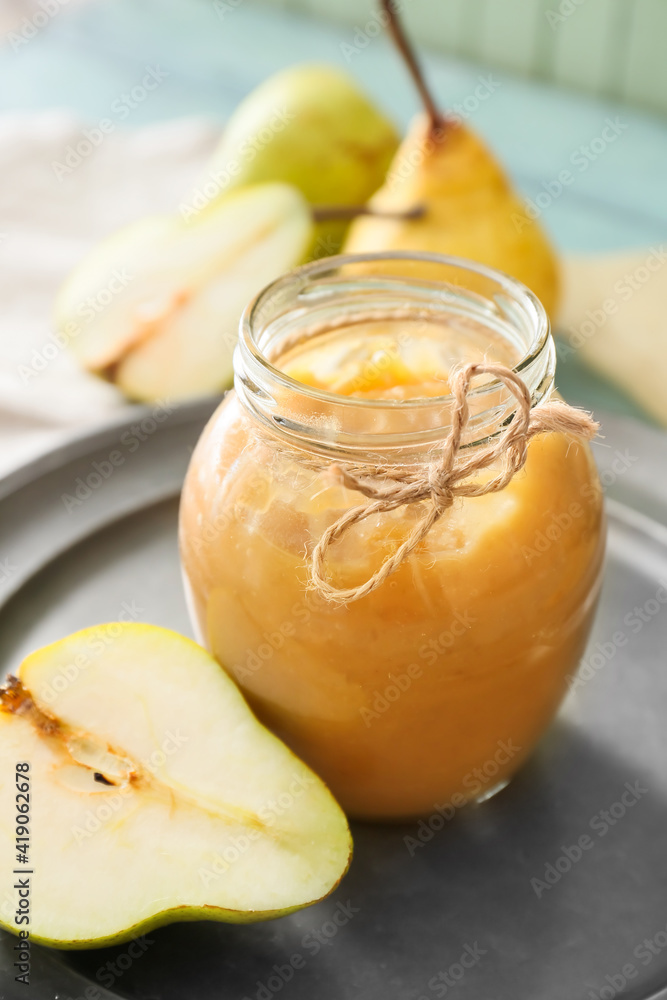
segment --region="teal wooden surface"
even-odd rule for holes
[[[667,60],[664,53],[667,40],[667,3],[663,0],[403,0],[402,5],[406,22],[419,41],[441,51],[461,55],[591,92],[621,99],[667,113]],[[363,27],[378,5],[371,0],[272,0],[274,5],[300,10]]]
[[[557,82],[590,91],[595,94],[606,93],[608,54],[617,30],[617,22],[613,15],[620,13],[617,0],[597,0],[596,5],[587,1],[574,14],[566,18],[552,31],[553,57],[553,79]]]
[[[487,2],[484,10],[475,27],[475,43],[471,48],[471,54],[492,65],[530,75],[536,74],[538,69],[539,38],[544,26],[544,16],[539,3],[526,4],[525,0],[506,0],[501,4]]]
[[[663,0],[636,0],[636,13],[631,25],[628,48],[629,53],[626,74],[626,88],[629,99],[651,106],[663,107],[667,111],[667,2]]]
[[[61,12],[28,43],[14,51],[7,42],[0,49],[0,110],[69,107],[91,124],[108,114],[112,102],[141,79],[148,66],[159,65],[169,73],[167,79],[126,121],[127,128],[184,115],[206,115],[222,122],[243,96],[270,73],[295,61],[325,60],[346,67],[402,128],[417,108],[417,98],[389,41],[380,35],[349,55],[355,29],[249,0],[227,4],[222,17],[209,0],[100,0]],[[562,169],[571,169],[576,181],[544,210],[541,219],[561,250],[594,251],[613,250],[667,242],[667,124],[656,115],[500,71],[492,71],[498,88],[471,113],[470,122],[493,146],[525,196],[533,198],[545,190]],[[487,73],[484,66],[424,50],[426,70],[443,107],[467,100]],[[561,383],[572,399],[603,398],[614,409],[635,409],[615,392],[572,363],[561,367]],[[508,21],[499,20],[484,42],[490,57],[501,50],[521,21],[519,0],[507,0]],[[439,6],[438,31],[456,21],[461,28],[461,45],[475,33],[469,0]],[[600,134],[607,119],[617,120],[620,134],[584,171],[573,166],[573,159]],[[411,0],[406,9],[416,21],[428,9],[420,0]],[[363,5],[339,0],[348,12]],[[544,31],[540,21],[535,20],[535,32]]]

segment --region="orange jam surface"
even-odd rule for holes
[[[324,529],[361,498],[331,478],[327,465],[304,464],[261,429],[231,393],[210,422],[196,449],[184,490],[181,515],[182,558],[193,614],[203,641],[240,686],[259,717],[321,775],[351,815],[370,818],[408,817],[485,796],[514,774],[553,717],[582,654],[597,599],[603,550],[601,490],[589,446],[554,432],[531,440],[526,466],[502,492],[457,502],[435,525],[423,543],[377,591],[347,606],[333,606],[307,590],[309,555]],[[386,325],[354,326],[293,349],[279,361],[283,370],[303,383],[348,397],[402,399],[446,395],[452,362],[486,358],[513,364],[508,347],[489,348],[488,337],[467,328],[464,349],[460,329],[423,331],[402,322],[403,339]],[[345,534],[328,553],[329,578],[339,587],[363,583],[406,536],[421,511],[414,505],[365,519]]]

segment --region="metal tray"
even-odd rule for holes
[[[356,825],[353,867],[333,897],[297,915],[249,926],[198,923],[175,925],[149,934],[141,947],[69,953],[34,947],[30,988],[14,984],[12,936],[0,939],[0,998],[42,1000],[134,998],[145,1000],[348,1000],[426,1000],[446,996],[492,1000],[667,999],[667,672],[664,665],[667,629],[667,539],[667,469],[667,442],[661,434],[624,419],[610,418],[602,423],[607,437],[595,448],[607,490],[610,527],[606,582],[583,683],[571,695],[536,755],[506,791],[481,806],[467,808],[434,832],[414,824],[387,826]],[[0,484],[0,667],[14,670],[27,652],[81,627],[116,618],[126,605],[141,619],[190,633],[181,587],[175,531],[179,490],[192,447],[212,407],[209,402],[181,408],[159,425],[143,410],[132,420],[79,440],[20,470]],[[124,460],[77,505],[65,500],[113,451]],[[579,857],[573,847],[585,833],[594,845]],[[635,804],[620,805],[627,784],[637,789]],[[548,865],[552,884],[536,893]]]

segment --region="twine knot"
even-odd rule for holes
[[[443,514],[454,503],[454,495],[452,486],[450,481],[452,477],[449,471],[443,474],[441,470],[432,464],[428,470],[428,488],[431,501],[439,516]]]
[[[311,570],[311,587],[330,602],[342,604],[360,599],[378,588],[416,548],[458,497],[475,497],[502,490],[526,462],[529,440],[538,433],[559,432],[590,440],[596,435],[599,426],[588,413],[557,400],[544,403],[533,409],[529,390],[519,375],[503,364],[470,363],[453,372],[449,380],[453,399],[451,426],[440,456],[426,468],[416,471],[399,467],[386,469],[368,468],[359,473],[336,464],[330,466],[329,473],[342,485],[363,495],[365,502],[347,510],[323,533],[313,552]],[[351,588],[336,588],[327,580],[326,560],[330,547],[353,525],[377,513],[386,512],[425,500],[423,514],[405,539],[366,582]],[[516,399],[517,408],[507,426],[497,438],[465,455],[461,453],[461,441],[469,420],[468,393],[473,376],[486,373],[501,381]],[[476,481],[474,476],[498,462],[501,468],[496,475],[483,482]]]

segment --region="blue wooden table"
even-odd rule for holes
[[[400,125],[405,125],[417,106],[416,97],[390,44],[384,37],[375,37],[361,50],[351,49],[353,29],[246,0],[230,0],[223,4],[204,0],[99,0],[69,9],[65,6],[27,41],[14,37],[0,49],[0,110],[35,109],[65,105],[93,124],[107,115],[114,100],[140,82],[148,67],[159,67],[168,74],[164,82],[126,117],[127,128],[179,116],[202,115],[224,121],[241,97],[272,72],[295,61],[325,60],[345,66]],[[667,122],[649,113],[494,71],[492,95],[471,110],[470,121],[492,144],[526,197],[557,190],[554,181],[562,169],[571,169],[576,180],[543,211],[542,220],[562,251],[606,251],[642,246],[667,241]],[[465,104],[488,71],[481,66],[426,52],[423,61],[442,105]],[[573,401],[634,414],[636,407],[574,360],[560,367],[559,385]],[[615,123],[617,138],[596,156],[597,142],[609,119]]]

